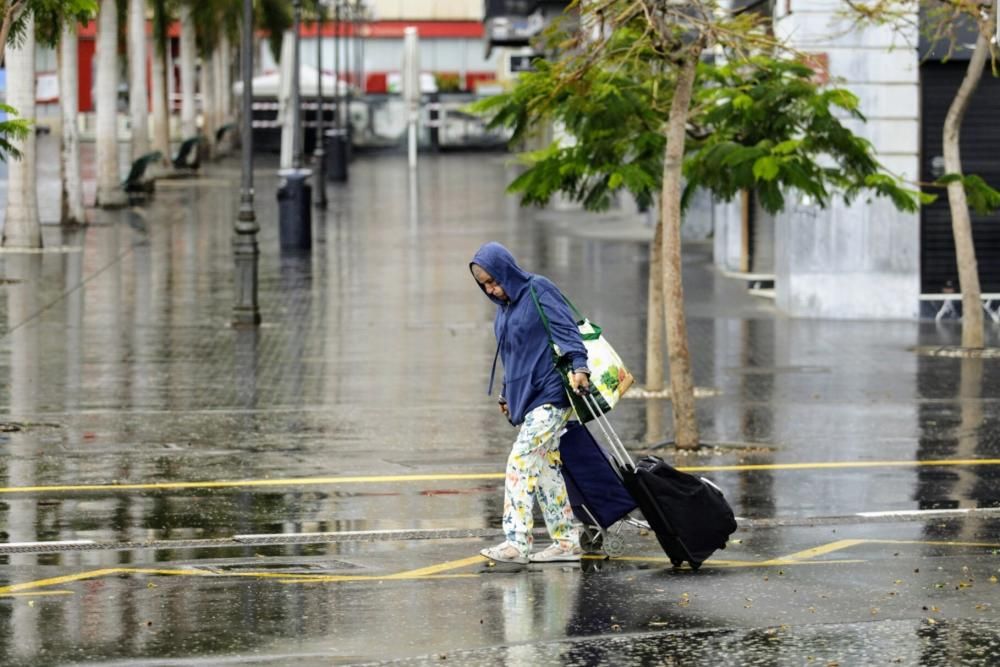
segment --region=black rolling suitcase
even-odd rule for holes
[[[655,456],[647,456],[639,460],[631,471],[623,470],[624,482],[673,565],[680,566],[685,560],[696,570],[716,549],[725,549],[728,538],[737,528],[734,514],[719,488],[707,480],[679,471]]]
[[[676,568],[686,560],[695,571],[716,550],[725,548],[728,538],[737,528],[734,513],[719,488],[706,479],[679,471],[655,456],[646,456],[635,463],[597,405],[587,400],[588,407],[595,412],[596,421],[610,444],[614,463],[618,468],[623,483],[635,501],[661,546]]]

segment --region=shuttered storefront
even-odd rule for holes
[[[991,76],[989,63],[966,114],[961,133],[961,154],[964,174],[978,174],[994,188],[1000,189],[1000,80]],[[953,61],[948,63],[930,62],[921,65],[922,105],[922,124],[921,181],[932,181],[943,173],[942,144],[942,128],[947,111],[967,67],[967,61]],[[938,190],[940,196],[934,204],[923,207],[921,217],[921,291],[926,294],[941,293],[949,283],[959,292],[959,285],[948,202],[943,190]],[[988,216],[972,216],[973,231],[982,292],[1000,292],[1000,212]]]

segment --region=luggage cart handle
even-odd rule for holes
[[[598,425],[611,447],[612,453],[621,465],[626,466],[630,471],[635,469],[634,462],[626,448],[597,401],[589,392],[579,394],[591,415]],[[572,406],[572,398],[567,390],[567,394],[570,398]]]

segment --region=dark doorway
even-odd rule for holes
[[[988,64],[964,119],[961,135],[961,155],[964,174],[978,174],[994,188],[1000,188],[1000,80],[992,76]],[[921,66],[922,105],[921,150],[921,180],[928,183],[943,174],[942,141],[942,128],[947,111],[965,73],[968,61],[952,61],[947,63],[927,62]],[[926,294],[936,294],[945,291],[960,291],[948,202],[943,190],[935,189],[940,198],[933,204],[923,207],[921,215],[921,291]],[[981,288],[984,293],[1000,293],[1000,212],[987,216],[973,215],[972,224]]]

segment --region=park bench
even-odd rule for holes
[[[153,193],[155,186],[155,180],[145,178],[146,171],[150,164],[157,162],[162,159],[162,152],[154,151],[138,157],[133,163],[128,175],[122,182],[122,186],[128,197],[130,205],[137,200],[147,199]]]
[[[214,157],[217,158],[232,150],[236,142],[235,139],[237,131],[237,125],[234,121],[222,125],[215,130]]]
[[[172,159],[172,164],[175,169],[185,169],[195,171],[200,167],[200,151],[198,147],[202,139],[199,135],[184,140],[181,144],[176,155]]]
[[[225,124],[221,126],[216,130],[215,138],[217,144],[221,143],[228,133],[233,132],[236,128],[236,122],[231,122]]]

